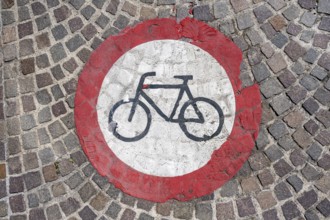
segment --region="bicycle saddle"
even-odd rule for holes
[[[193,78],[193,76],[191,75],[175,75],[174,78],[176,78],[184,80],[192,80]]]

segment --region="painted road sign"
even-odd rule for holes
[[[179,23],[171,19],[156,19],[147,21],[125,30],[119,35],[110,37],[92,54],[79,79],[75,102],[75,121],[80,142],[85,153],[98,172],[123,191],[133,196],[158,202],[173,198],[184,201],[210,193],[233,177],[247,159],[254,145],[261,117],[261,103],[258,85],[242,88],[239,77],[242,54],[238,47],[221,33],[202,22],[187,18]]]

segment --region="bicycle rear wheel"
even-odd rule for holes
[[[142,102],[138,101],[133,117],[131,121],[128,120],[131,109],[135,99],[130,99],[128,102],[123,100],[120,101],[115,104],[110,111],[109,116],[109,129],[111,129],[114,136],[119,139],[125,142],[132,142],[137,141],[141,139],[148,133],[151,123],[151,116],[149,108]]]
[[[195,141],[206,141],[211,139],[220,134],[223,126],[224,121],[224,117],[223,112],[219,105],[214,101],[207,98],[202,97],[198,97],[187,101],[182,107],[179,114],[179,125],[180,127],[187,137]],[[199,120],[198,115],[202,116],[203,120]],[[199,111],[198,113],[195,111]]]

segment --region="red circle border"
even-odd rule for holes
[[[249,156],[257,138],[261,116],[261,99],[258,84],[243,89],[239,78],[242,53],[238,47],[221,33],[202,22],[189,18],[187,18],[178,23],[173,19],[156,19],[145,21],[133,27],[127,28],[118,35],[109,37],[92,53],[79,78],[75,99],[75,105],[74,114],[77,133],[82,148],[92,164],[99,173],[124,192],[136,197],[158,202],[163,202],[169,199],[174,199],[185,201],[211,193],[235,175]],[[126,52],[138,45],[149,41],[167,39],[178,40],[183,39],[203,49],[212,55],[225,69],[230,80],[235,94],[236,106],[236,114],[232,132],[220,149],[214,151],[210,160],[206,165],[191,173],[175,177],[159,177],[142,173],[133,169],[117,158],[108,146],[98,125],[96,106],[100,89],[104,78],[114,63]]]

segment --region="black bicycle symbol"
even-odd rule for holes
[[[141,76],[136,92],[135,97],[132,99],[119,101],[111,108],[109,115],[109,124],[112,125],[112,131],[115,137],[126,142],[131,142],[140,140],[148,133],[152,120],[149,108],[140,99],[141,96],[147,101],[164,120],[169,122],[178,123],[185,135],[189,138],[195,141],[206,141],[211,139],[216,136],[221,132],[224,121],[224,117],[223,112],[219,105],[214,101],[204,97],[198,97],[194,98],[188,85],[188,81],[193,79],[193,75],[177,75],[173,77],[183,80],[182,84],[144,84],[146,77],[155,76],[156,72],[147,72]],[[147,116],[147,122],[145,126],[140,132],[136,132],[132,137],[128,137],[118,131],[118,123],[112,119],[117,109],[123,105],[131,105],[128,117],[128,122],[131,122],[138,108],[142,108]],[[170,116],[167,116],[143,90],[147,89],[179,89],[179,93],[177,99]],[[204,134],[197,136],[187,129],[187,123],[194,123],[201,124],[205,123],[205,117],[198,107],[197,103],[207,104],[214,108],[218,118],[212,116],[212,124],[218,123],[210,134]],[[175,113],[185,92],[189,100],[184,103],[180,111],[177,119],[174,119]],[[188,109],[193,110],[196,117],[192,118],[185,118],[185,115]],[[122,113],[120,116],[123,117]]]

